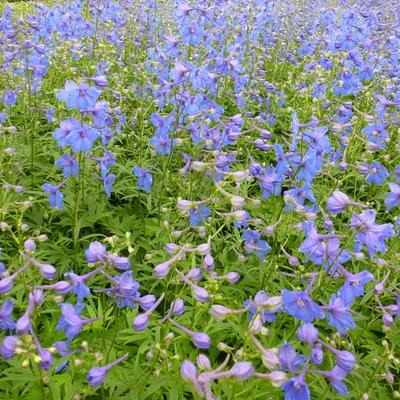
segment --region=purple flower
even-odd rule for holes
[[[317,340],[318,336],[318,330],[314,327],[312,323],[305,323],[297,330],[298,338],[300,341],[309,343],[311,345]]]
[[[159,154],[170,154],[172,149],[173,144],[173,140],[169,138],[168,134],[166,133],[158,133],[150,139],[150,144],[156,148],[156,152]]]
[[[331,196],[327,199],[327,208],[330,213],[335,215],[340,213],[344,211],[346,207],[352,203],[348,196],[344,193],[338,190],[335,190]]]
[[[17,100],[17,96],[16,92],[11,89],[8,87],[7,86],[6,91],[3,100],[5,105],[9,106],[14,105],[15,105]]]
[[[229,375],[241,381],[247,380],[248,379],[252,376],[253,376],[255,371],[253,366],[250,362],[244,361],[245,362],[240,362],[236,364],[228,371]]]
[[[286,312],[296,318],[301,320],[305,322],[312,322],[316,318],[324,318],[324,313],[321,307],[312,301],[309,296],[306,292],[295,291],[291,291],[284,289],[282,292],[282,297]]]
[[[128,353],[113,362],[105,366],[101,367],[94,367],[90,369],[87,375],[87,377],[89,384],[93,387],[97,387],[101,385],[104,381],[107,375],[107,374],[111,368],[125,360],[126,360],[129,354]]]
[[[112,186],[116,178],[116,175],[114,174],[110,174],[104,177],[103,178],[103,184],[106,195],[109,197],[111,196]]]
[[[358,232],[355,236],[355,240],[360,246],[364,244],[367,248],[370,256],[373,256],[377,252],[385,252],[386,250],[385,240],[395,235],[393,225],[389,223],[380,225],[375,222],[376,214],[375,210],[370,209],[358,214],[353,214],[351,221],[351,225],[353,229],[358,228]]]
[[[75,308],[70,304],[68,303],[62,303],[60,305],[62,316],[58,322],[57,329],[59,330],[64,329],[68,339],[73,339],[82,329],[86,324],[93,322],[98,319],[94,318],[89,319],[80,317],[79,314],[81,310],[82,306],[78,304]]]
[[[0,348],[0,356],[1,356],[5,359],[9,359],[13,357],[15,353],[15,350],[17,346],[17,341],[18,343],[19,339],[17,336],[8,336],[3,339],[3,340],[2,344]]]
[[[263,309],[262,304],[267,302],[269,298],[268,293],[262,290],[257,292],[254,298],[254,301],[247,300],[243,303],[246,308],[250,303],[249,314],[250,321],[258,311],[261,311],[260,315],[263,322],[273,322],[276,320],[276,316],[277,310],[269,310]]]
[[[88,263],[94,263],[99,262],[104,263],[107,259],[106,246],[97,241],[95,241],[90,244],[88,249],[85,252],[86,259]]]
[[[181,365],[180,372],[182,379],[193,382],[197,380],[197,369],[195,365],[190,361],[184,361]]]

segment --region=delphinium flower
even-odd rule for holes
[[[210,309],[209,312],[210,314],[215,320],[220,321],[232,315],[239,315],[248,311],[248,307],[245,307],[241,309],[231,309],[221,305],[217,304],[213,304]]]
[[[15,327],[15,323],[12,314],[14,306],[13,303],[13,299],[8,300],[4,301],[0,310],[0,328],[2,331],[13,330]]]
[[[57,185],[53,185],[49,183],[45,183],[43,186],[43,189],[46,193],[48,195],[50,208],[51,207],[57,208],[59,209],[63,209],[63,201],[64,197],[60,189],[63,185],[65,182],[60,183],[62,184]]]
[[[63,148],[68,145],[70,140],[69,136],[72,131],[79,127],[79,123],[80,122],[75,119],[70,117],[60,123],[60,127],[56,129],[54,133],[53,132],[53,137],[57,142],[60,147]]]
[[[385,202],[387,211],[390,211],[391,209],[400,205],[400,186],[395,183],[389,183],[389,186],[390,190],[385,199]]]
[[[260,260],[264,259],[266,255],[271,249],[266,241],[260,239],[260,234],[253,230],[245,230],[242,235],[245,242],[245,249],[246,253],[258,255],[257,256]]]
[[[62,315],[59,320],[57,326],[57,330],[64,330],[67,337],[70,340],[77,336],[80,333],[84,326],[98,320],[100,318],[84,318],[80,316],[83,306],[79,304],[75,307],[68,303],[61,303],[60,307]]]
[[[147,309],[145,313],[140,314],[136,316],[134,321],[133,322],[132,326],[135,331],[142,331],[146,329],[148,325],[150,316],[156,309],[161,303],[164,298],[164,292],[159,298],[151,307]]]
[[[389,176],[389,172],[387,170],[381,163],[377,162],[374,162],[370,164],[366,163],[362,164],[358,169],[360,173],[366,176],[366,182],[372,184],[378,185],[379,186],[383,185],[385,179]]]
[[[20,340],[18,336],[6,336],[3,340],[0,349],[0,353],[1,357],[6,360],[12,358],[15,354],[16,349],[19,341]]]
[[[339,214],[345,210],[348,206],[352,205],[359,206],[363,206],[359,203],[358,203],[351,201],[347,195],[339,190],[335,190],[331,196],[327,199],[327,209],[330,213],[334,215]]]
[[[0,294],[7,294],[10,292],[14,285],[14,283],[18,276],[22,274],[31,264],[32,263],[28,262],[26,264],[14,273],[0,280]]]
[[[176,268],[176,273],[180,276],[181,280],[185,283],[191,288],[192,294],[195,299],[200,302],[206,302],[210,301],[210,296],[207,290],[195,284],[186,276],[178,270]]]
[[[318,317],[319,319],[324,318],[324,313],[322,308],[313,301],[311,299],[306,291],[290,291],[286,289],[282,289],[282,298],[285,309],[287,313],[302,321],[307,322],[311,322]]]
[[[89,383],[92,387],[97,387],[99,386],[103,383],[106,378],[107,374],[113,367],[127,359],[129,355],[127,352],[125,355],[124,355],[107,365],[102,367],[95,367],[91,368],[87,374],[87,379]]]
[[[119,256],[113,253],[107,252],[106,246],[101,243],[97,241],[93,241],[85,251],[86,259],[88,263],[96,263],[98,262],[104,265],[112,266],[120,270],[125,271],[130,268],[130,260],[126,257]]]
[[[132,171],[138,179],[138,187],[140,190],[144,190],[147,194],[150,192],[153,180],[152,176],[149,169],[142,168],[137,166],[132,167]]]
[[[229,370],[223,371],[229,360],[229,354],[224,361],[217,369],[211,369],[211,362],[203,355],[202,357],[197,359],[198,367],[190,361],[185,361],[181,364],[181,368],[180,372],[183,379],[191,382],[199,396],[210,400],[214,399],[211,388],[213,381],[227,378],[236,379],[240,381],[244,381],[252,377],[255,372],[253,365],[249,361],[236,362]],[[199,373],[197,368],[206,370]]]
[[[89,85],[82,81],[77,84],[75,82],[67,80],[64,89],[61,89],[57,94],[58,100],[65,102],[68,108],[71,109],[77,108],[80,111],[85,111],[89,108],[94,107],[97,99],[100,96],[101,92],[94,87]]]
[[[352,318],[348,307],[345,302],[342,298],[335,295],[332,295],[329,303],[326,307],[327,315],[327,319],[328,323],[336,329],[338,333],[345,337],[348,329],[352,329],[356,327],[356,326]]]
[[[355,240],[357,245],[356,247],[360,249],[363,244],[367,247],[369,255],[372,256],[377,252],[386,252],[386,245],[385,243],[386,239],[393,237],[395,233],[392,224],[389,223],[380,225],[375,222],[376,214],[376,210],[370,209],[358,214],[353,214],[351,221],[352,230],[357,232],[355,236]]]
[[[69,177],[70,176],[78,176],[79,170],[79,165],[78,161],[73,158],[72,156],[66,154],[62,156],[55,162],[56,166],[63,169],[63,173],[65,178]]]
[[[313,263],[317,265],[323,265],[325,269],[332,273],[335,271],[338,266],[350,259],[349,251],[340,249],[340,241],[336,234],[330,234],[324,235],[318,233],[316,228],[313,223],[306,222],[305,229],[306,237],[299,248],[299,251],[307,255],[307,260],[312,260]]]
[[[20,252],[21,256],[25,259],[31,264],[38,268],[43,278],[48,279],[54,279],[56,276],[56,270],[53,265],[48,264],[44,264],[38,261],[34,258],[22,252]]]
[[[345,305],[350,306],[356,297],[361,297],[364,293],[364,286],[370,281],[374,278],[370,272],[366,270],[360,272],[356,274],[352,274],[343,268],[340,268],[340,271],[344,276],[346,283],[339,289],[338,294],[340,298],[344,301]]]
[[[180,324],[173,319],[171,318],[167,320],[173,325],[183,332],[190,336],[192,341],[195,346],[196,347],[200,349],[209,349],[211,345],[211,340],[209,336],[205,333],[203,332],[195,332]]]
[[[258,314],[262,321],[263,322],[274,322],[276,319],[276,315],[280,308],[282,304],[282,299],[280,296],[270,297],[269,298],[268,293],[263,290],[256,293],[253,300],[247,300],[244,302],[244,306],[249,308],[249,316],[250,320],[254,320],[254,319]]]

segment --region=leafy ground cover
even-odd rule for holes
[[[400,68],[400,4],[396,1],[282,1],[268,0],[202,1],[148,0],[110,1],[72,1],[3,5],[0,17],[1,69],[0,104],[0,248],[0,391],[2,399],[322,399],[400,399],[399,254],[400,156],[399,152]]]

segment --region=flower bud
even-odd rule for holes
[[[180,372],[181,374],[182,379],[186,381],[192,381],[192,382],[197,380],[197,369],[195,365],[190,361],[184,361],[181,366]]]
[[[192,287],[192,293],[196,300],[197,300],[200,302],[206,302],[210,301],[210,297],[208,291],[200,286],[194,285]]]
[[[270,379],[271,383],[274,387],[281,387],[288,379],[287,375],[285,372],[279,371],[272,371],[271,373],[267,374],[269,379]]]
[[[16,325],[16,333],[20,335],[24,334],[30,331],[31,323],[29,315],[25,315],[25,314],[17,320]]]
[[[171,267],[171,263],[167,261],[167,262],[162,263],[157,265],[154,269],[153,273],[155,277],[160,278],[162,278],[166,276],[169,272]]]
[[[215,304],[216,305],[212,305],[209,312],[214,319],[218,321],[222,321],[224,319],[228,316],[232,314],[232,311],[228,308],[224,306]]]
[[[72,288],[70,283],[66,281],[59,281],[54,285],[54,289],[57,293],[61,294],[65,294],[71,291]]]
[[[355,357],[351,352],[343,350],[340,350],[335,352],[336,358],[336,362],[339,367],[348,372],[349,372],[353,369],[355,361]]]
[[[229,371],[232,377],[233,377],[241,381],[243,381],[249,379],[255,373],[253,365],[249,362],[244,361],[246,362],[241,362],[234,365]]]
[[[209,336],[207,334],[200,332],[193,332],[191,336],[193,344],[197,347],[197,348],[206,350],[210,348],[211,344],[211,340]]]
[[[210,255],[212,254],[208,254],[204,257],[203,261],[203,265],[205,269],[209,270],[213,269],[214,265],[214,258]]]
[[[29,239],[24,242],[24,248],[25,250],[28,254],[33,252],[36,248],[36,244],[34,240],[33,239]]]
[[[198,365],[200,369],[207,370],[211,370],[211,364],[209,359],[206,355],[202,354],[201,354],[199,355],[198,355],[196,360]]]
[[[312,348],[311,353],[311,360],[315,365],[319,365],[323,362],[324,356],[323,349],[322,351],[322,347],[319,343],[314,347]]]
[[[178,298],[174,300],[173,305],[172,311],[171,311],[173,315],[178,316],[183,314],[185,310],[184,302],[182,299]]]
[[[144,331],[147,327],[149,322],[149,318],[148,314],[144,313],[142,314],[137,315],[133,322],[132,326],[134,330],[139,331]]]
[[[298,338],[299,340],[303,342],[307,342],[311,344],[317,340],[318,336],[318,330],[314,327],[312,323],[305,323],[297,330]]]
[[[202,276],[202,271],[198,268],[192,268],[188,273],[186,276],[193,281],[198,281],[202,279],[203,275]]]
[[[48,264],[38,264],[38,267],[43,277],[47,279],[54,279],[56,275],[56,270],[52,265]]]

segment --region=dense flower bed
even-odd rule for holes
[[[399,133],[400,88],[400,2],[391,1],[177,0],[80,0],[33,5],[23,10],[6,4],[0,16],[1,69],[0,88],[0,177],[2,184],[0,211],[0,263],[1,397],[35,399],[281,399],[292,400],[349,398],[366,400],[400,398],[400,337],[399,240],[400,170]]]

